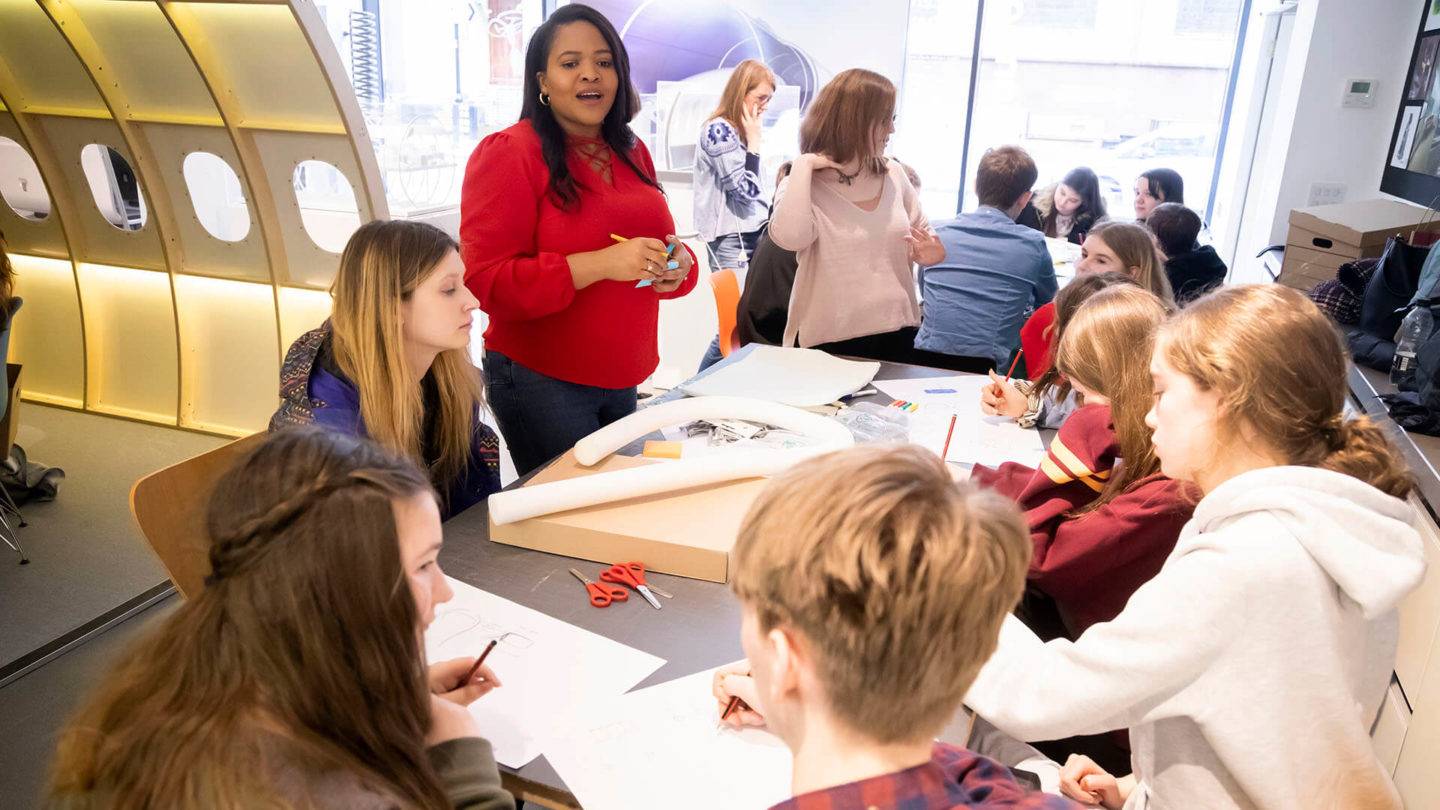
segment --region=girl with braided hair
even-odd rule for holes
[[[426,664],[421,633],[452,593],[436,560],[442,537],[435,493],[415,464],[366,440],[315,428],[291,428],[272,435],[218,482],[207,510],[212,573],[204,591],[180,607],[154,634],[129,651],[61,734],[50,791],[51,806],[68,810],[99,808],[301,808],[383,810],[397,808],[513,810],[514,800],[502,788],[492,752],[465,706],[501,684],[486,666],[465,682],[473,658]]]
[[[498,437],[479,417],[483,402],[482,382],[469,353],[472,317],[479,304],[464,285],[464,270],[455,241],[438,228],[418,221],[376,221],[361,226],[346,244],[331,292],[334,299],[332,318],[293,342],[281,370],[281,405],[270,421],[270,429],[313,423],[371,440],[420,464],[441,495],[441,513],[447,519],[499,490]]]

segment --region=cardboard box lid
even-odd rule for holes
[[[1421,230],[1440,231],[1440,215],[1411,203],[1393,200],[1376,199],[1292,209],[1289,219],[1289,223],[1352,245],[1365,246],[1383,244],[1390,235],[1410,230],[1425,221]]]
[[[656,495],[640,494],[631,499],[542,516],[504,526],[491,525],[492,541],[609,563],[628,561],[639,552],[646,567],[660,572],[724,582],[728,577],[728,556],[748,508],[767,483],[766,478],[752,478]],[[527,486],[655,463],[664,463],[636,457],[612,456],[592,467],[581,466],[571,452],[562,456],[527,482]]]

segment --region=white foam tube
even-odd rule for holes
[[[663,427],[701,419],[745,419],[788,429],[819,441],[818,445],[793,449],[755,449],[669,463],[661,463],[523,487],[496,493],[489,497],[489,513],[496,526],[563,511],[734,480],[773,475],[807,458],[853,445],[853,435],[840,423],[799,409],[771,402],[733,397],[695,397],[652,406],[616,422],[582,439],[575,447],[575,455],[582,465],[590,466],[634,440]]]
[[[853,436],[845,426],[831,419],[793,407],[763,400],[722,396],[705,396],[681,399],[645,408],[600,429],[577,442],[574,448],[576,460],[584,466],[591,466],[633,441],[662,428],[698,420],[735,419],[762,423],[805,435],[835,449],[853,444]]]

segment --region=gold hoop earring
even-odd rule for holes
[[[549,96],[542,91],[538,96],[539,102],[544,106],[549,107],[550,103]]]

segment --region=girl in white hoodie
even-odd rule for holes
[[[1156,400],[1147,418],[1165,475],[1194,483],[1204,495],[1159,574],[1137,590],[1114,621],[1093,625],[1077,640],[1042,643],[1011,617],[1002,630],[999,648],[967,695],[967,703],[1002,730],[1029,741],[1129,728],[1133,774],[1117,779],[1083,757],[1071,757],[1062,774],[1062,790],[1072,798],[1110,808],[1231,808],[1399,807],[1394,789],[1373,754],[1367,734],[1393,670],[1398,604],[1425,572],[1421,540],[1410,524],[1409,475],[1379,428],[1364,417],[1344,420],[1346,359],[1339,335],[1316,307],[1301,294],[1279,285],[1226,287],[1189,305],[1162,328],[1151,364]]]

